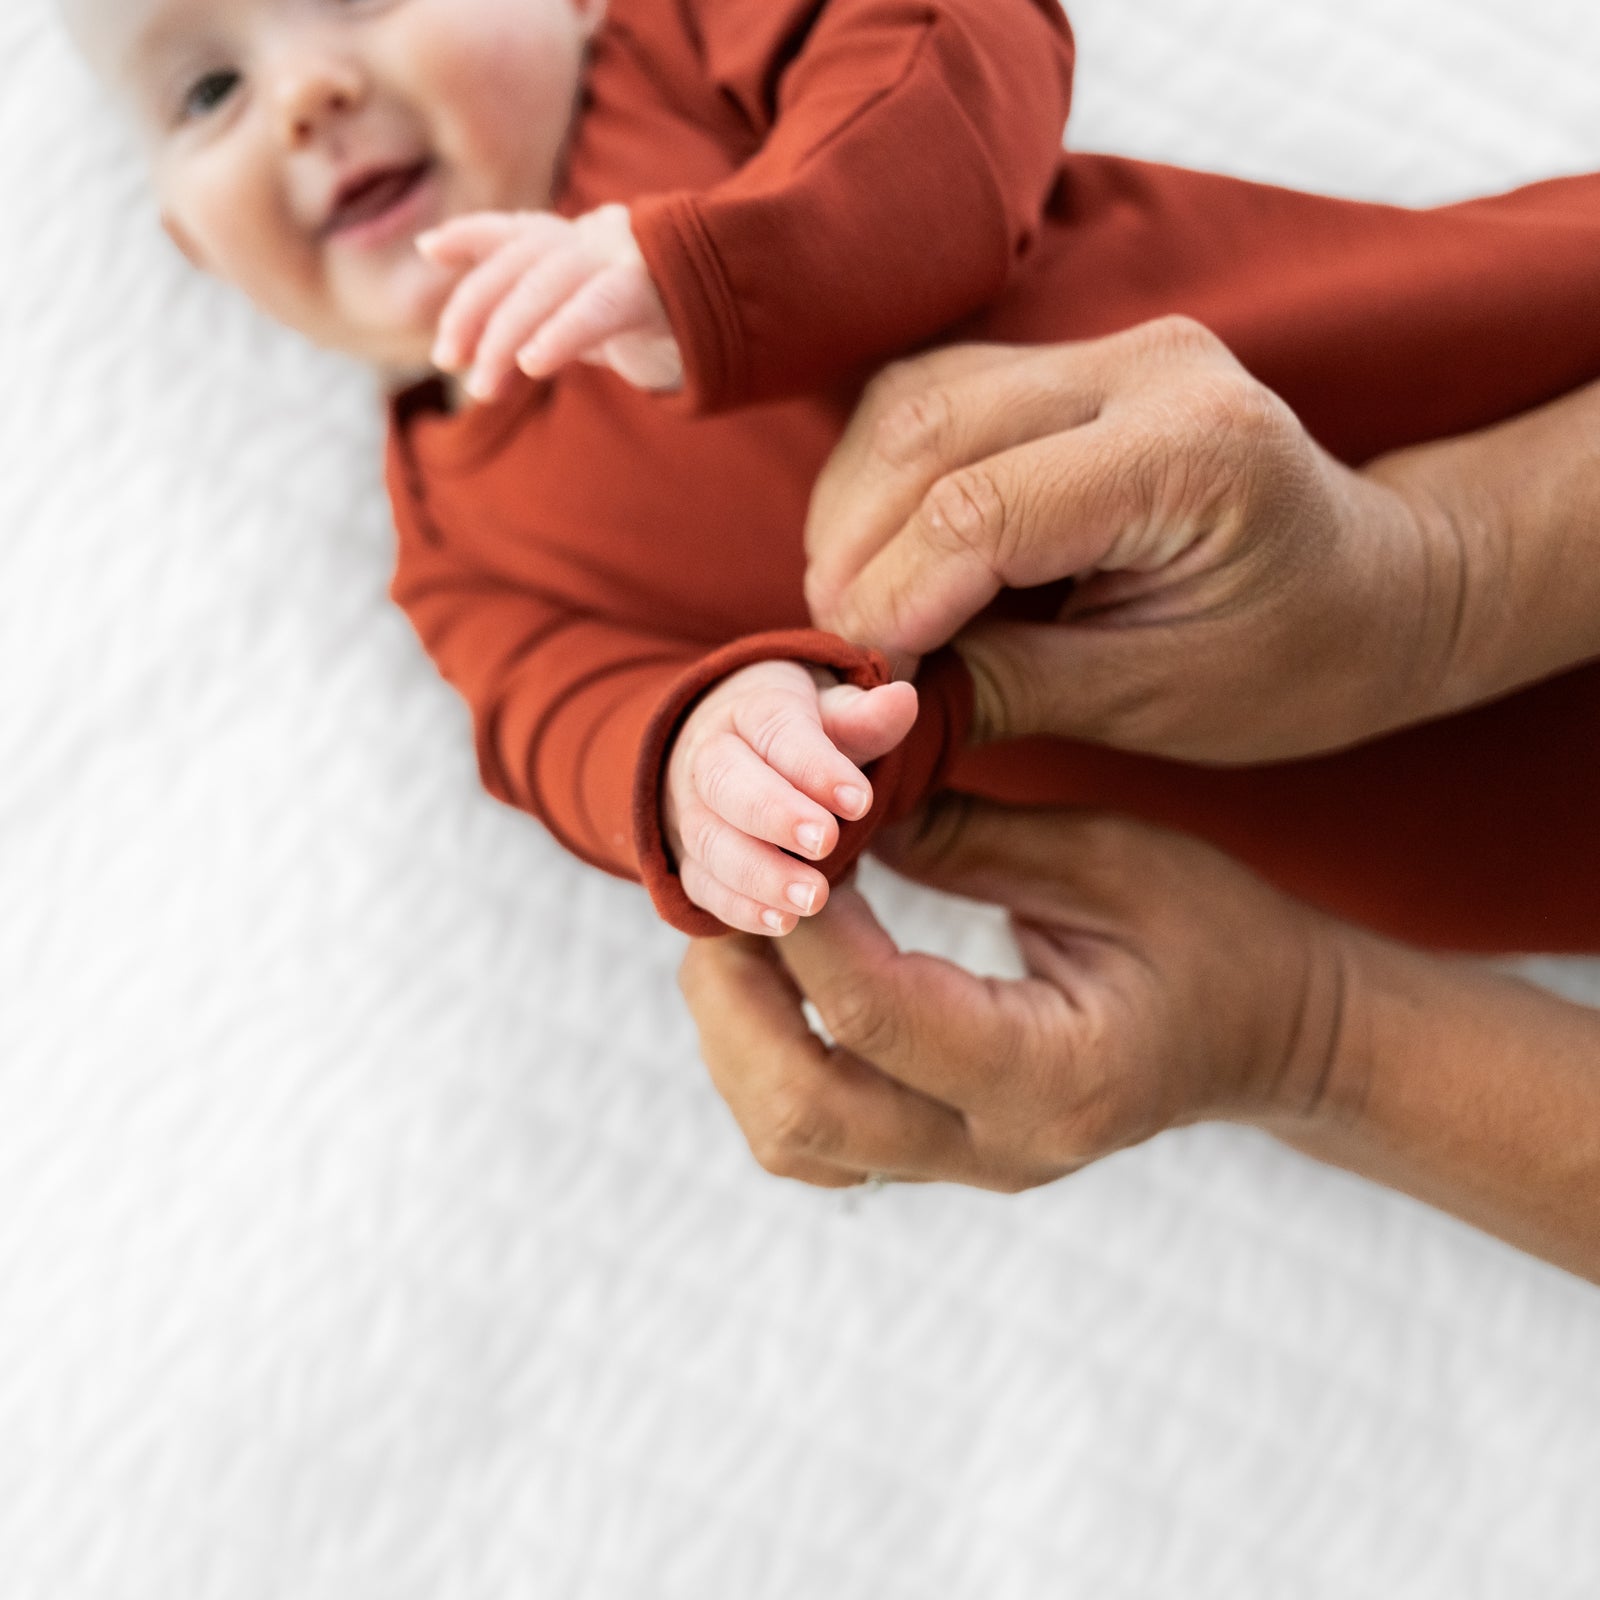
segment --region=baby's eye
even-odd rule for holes
[[[186,118],[202,117],[214,110],[228,98],[240,81],[238,73],[230,70],[218,70],[206,74],[193,83],[183,97],[182,110]]]

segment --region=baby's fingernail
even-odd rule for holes
[[[762,915],[762,923],[772,932],[779,935],[783,935],[789,931],[790,921],[789,917],[774,910],[767,910]]]
[[[868,810],[871,796],[864,790],[852,785],[841,785],[834,790],[835,809],[842,816],[852,819],[858,818]]]
[[[809,916],[815,908],[817,897],[816,887],[796,883],[789,886],[786,892],[787,899],[803,915]]]
[[[796,828],[796,837],[801,849],[809,855],[816,857],[823,853],[825,838],[825,830],[820,824],[805,824]]]

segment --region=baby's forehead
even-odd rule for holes
[[[203,25],[218,0],[58,0],[59,9],[67,28],[93,67],[110,80],[125,80],[136,72],[147,52],[162,43]]]

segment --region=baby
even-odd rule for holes
[[[388,475],[400,540],[394,594],[474,713],[480,767],[490,792],[537,815],[584,860],[645,880],[663,913],[685,931],[785,933],[819,906],[871,833],[943,784],[1007,800],[1115,803],[1208,833],[1288,885],[1404,932],[1412,892],[1461,907],[1459,943],[1501,942],[1480,896],[1460,893],[1464,850],[1501,864],[1519,829],[1419,845],[1415,748],[1399,735],[1341,784],[1338,761],[1220,776],[1061,743],[969,751],[970,685],[957,656],[930,657],[913,685],[891,682],[876,655],[807,627],[802,539],[808,492],[865,378],[887,359],[949,336],[1014,342],[1097,336],[1174,310],[1200,317],[1347,460],[1483,424],[1600,374],[1589,284],[1599,219],[1587,179],[1425,214],[1354,204],[1059,149],[1073,77],[1070,31],[1053,0],[611,0],[412,0],[63,0],[75,35],[103,77],[126,94],[145,133],[164,226],[191,262],[234,283],[275,318],[412,383],[394,402]],[[1525,310],[1536,298],[1554,334],[1528,341]]]

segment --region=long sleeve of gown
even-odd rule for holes
[[[391,595],[408,616],[424,648],[470,710],[481,781],[494,798],[536,816],[572,854],[613,874],[643,882],[664,919],[688,934],[713,935],[727,930],[685,896],[663,835],[659,791],[672,738],[700,695],[734,670],[760,660],[791,659],[828,668],[865,689],[890,680],[883,657],[818,631],[797,629],[757,633],[718,647],[639,629],[571,606],[486,568],[455,548],[410,494],[393,493],[399,543]],[[967,674],[947,651],[924,672],[924,711],[911,738],[871,768],[876,800],[870,819],[847,825],[824,870],[834,882],[847,871],[878,827],[905,815],[940,782],[963,737],[971,706]],[[391,480],[405,465],[392,449]]]
[[[689,398],[704,410],[827,387],[925,343],[997,297],[1033,244],[1056,173],[1071,91],[1073,40],[1054,0],[769,0],[708,0],[696,9],[705,61],[760,143],[741,170],[709,190],[652,196],[631,208],[635,231],[683,349]]]

